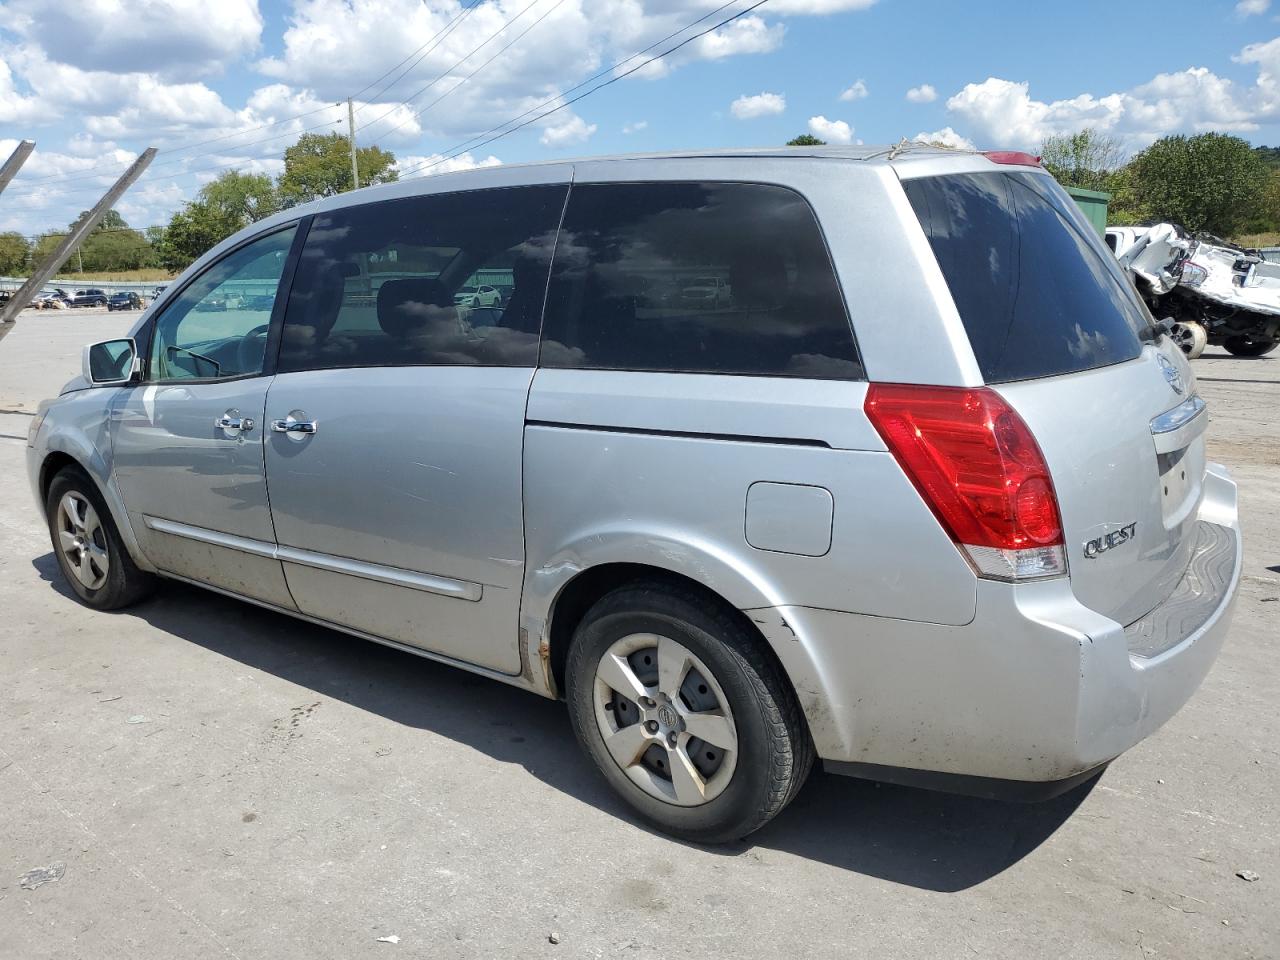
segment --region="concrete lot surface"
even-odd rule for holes
[[[562,705],[196,589],[170,584],[146,604],[119,614],[97,614],[75,603],[59,579],[44,524],[28,494],[23,464],[29,413],[77,370],[80,344],[121,333],[133,317],[79,312],[25,316],[0,350],[0,958],[115,958],[791,957],[1280,958],[1280,629],[1280,358],[1236,361],[1215,349],[1194,364],[1214,416],[1209,449],[1241,482],[1247,566],[1236,621],[1221,659],[1193,701],[1158,734],[1117,761],[1095,785],[1045,805],[1004,805],[817,775],[790,809],[746,844],[706,850],[673,841],[636,825],[579,755]],[[29,870],[64,863],[62,878],[28,890],[18,882]]]

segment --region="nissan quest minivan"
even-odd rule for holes
[[[1173,716],[1206,676],[1227,633],[1242,563],[1235,483],[1205,458],[1206,409],[1187,361],[1143,306],[1101,239],[1034,157],[905,147],[695,153],[498,167],[365,189],[288,210],[238,233],[202,257],[141,316],[130,337],[86,347],[82,376],[41,407],[29,434],[29,472],[63,575],[83,603],[104,611],[141,600],[159,577],[185,581],[566,701],[579,743],[610,784],[643,817],[680,837],[711,843],[749,835],[789,804],[817,760],[838,773],[990,796],[1037,799],[1078,785]],[[487,286],[502,297],[458,296]]]

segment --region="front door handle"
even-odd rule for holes
[[[215,426],[224,430],[231,431],[246,432],[252,430],[255,425],[255,421],[251,418],[242,417],[229,413],[220,417],[215,420]]]

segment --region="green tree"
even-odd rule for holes
[[[1164,137],[1136,156],[1126,170],[1126,202],[1143,216],[1180,223],[1190,231],[1205,231],[1222,236],[1230,236],[1243,226],[1254,213],[1265,190],[1268,170],[1265,163],[1247,142],[1238,137],[1217,133],[1208,133],[1190,137],[1183,135]]]
[[[797,136],[787,142],[786,146],[815,146],[826,145],[826,141],[820,139],[810,134],[805,133]]]
[[[30,244],[21,234],[14,232],[0,233],[0,274],[9,275],[23,275],[27,269],[27,260],[30,253]]]
[[[1075,133],[1051,136],[1043,141],[1040,148],[1042,163],[1061,184],[1090,190],[1105,191],[1110,189],[1110,183],[1115,171],[1124,164],[1124,152],[1119,140],[1090,128],[1086,128]]]
[[[280,209],[279,198],[270,178],[263,174],[247,174],[229,170],[200,189],[196,198],[174,214],[167,226],[154,239],[160,265],[174,271],[184,268],[213,246],[252,223],[271,215]]]
[[[324,134],[305,134],[293,145],[286,149],[284,157],[285,168],[278,181],[278,190],[282,206],[287,207],[317,199],[336,195],[352,189],[349,138],[336,133]],[[398,179],[394,155],[377,147],[358,147],[356,152],[361,185],[391,182]]]
[[[38,237],[32,249],[32,262],[40,262],[49,256],[66,235],[66,231],[47,231]],[[64,271],[68,266],[72,269],[78,268],[78,262],[73,253],[68,265],[64,267]]]

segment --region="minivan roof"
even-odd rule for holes
[[[808,158],[864,161],[869,163],[898,164],[914,160],[935,159],[939,157],[982,156],[981,151],[943,147],[912,142],[901,142],[897,144],[863,145],[782,146],[711,148],[589,156],[500,164],[503,169],[541,168],[589,163],[727,158]],[[475,173],[478,167],[433,176],[449,176]]]
[[[472,181],[463,189],[473,189],[489,178],[508,181],[522,170],[538,171],[542,180],[562,169],[567,180],[575,167],[616,163],[661,163],[665,161],[758,159],[771,160],[846,160],[874,166],[917,166],[949,160],[977,162],[985,166],[990,161],[983,152],[902,141],[896,144],[863,145],[786,146],[696,149],[675,151],[578,157],[520,163],[505,163],[432,174],[420,174],[404,180],[366,187],[302,205],[276,215],[272,220],[281,220],[307,213],[378,200],[381,193],[389,197],[403,195],[404,184],[431,181],[431,192],[450,189],[444,185],[454,180]]]

